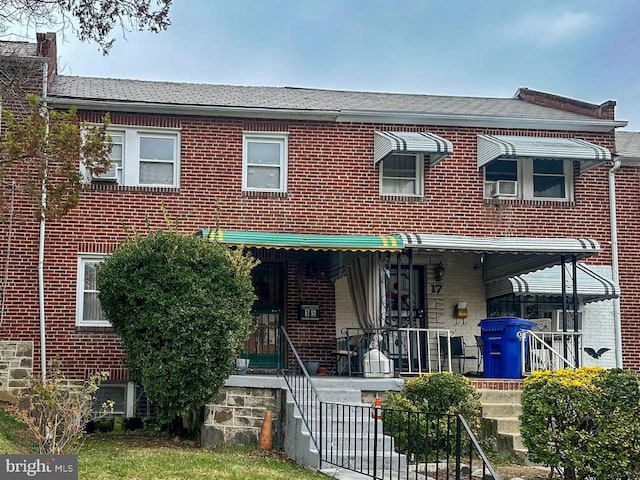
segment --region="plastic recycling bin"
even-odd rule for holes
[[[531,329],[536,323],[532,321],[516,317],[487,318],[479,322],[483,344],[483,365],[485,378],[508,378],[517,379],[521,378],[522,363],[520,339],[518,337],[518,331]]]

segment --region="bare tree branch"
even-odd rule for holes
[[[36,30],[48,29],[60,31],[71,30],[80,40],[95,42],[103,54],[107,55],[115,40],[112,34],[115,27],[119,26],[123,32],[147,30],[156,33],[167,29],[170,24],[169,12],[172,0],[1,0],[0,5],[0,34],[8,32],[11,26],[20,25],[32,26]]]

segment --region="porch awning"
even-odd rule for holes
[[[401,236],[393,235],[368,236],[364,235],[334,235],[279,233],[221,230],[201,230],[198,235],[208,240],[233,245],[242,245],[248,247],[279,249],[327,251],[386,251],[401,250],[403,246]]]
[[[574,256],[579,259],[598,254],[601,250],[599,243],[592,239],[560,238],[500,237],[477,237],[429,234],[415,234],[405,233],[400,235],[406,248],[414,248],[444,252],[469,252],[483,254],[484,264],[484,281],[491,281],[498,280],[560,264],[563,256],[567,262]]]
[[[374,166],[388,155],[394,153],[425,154],[425,161],[429,166],[433,166],[449,155],[453,152],[453,146],[451,142],[434,134],[425,132],[421,133],[417,132],[400,132],[376,131],[374,142]]]
[[[491,298],[512,293],[518,296],[533,295],[562,295],[561,274],[561,265],[556,265],[539,271],[526,273],[495,282],[486,285],[487,298]],[[610,279],[611,268],[606,266],[589,266],[579,262],[576,266],[577,288],[577,293],[585,303],[610,299],[619,297],[619,286]],[[573,270],[571,265],[565,265],[565,290],[569,295],[573,290]]]
[[[580,171],[584,172],[612,159],[611,152],[607,149],[583,140],[566,138],[552,138],[517,136],[504,136],[478,135],[477,153],[478,151],[477,163],[478,169],[499,158],[545,158],[578,160],[580,164]]]

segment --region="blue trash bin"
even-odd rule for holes
[[[506,378],[517,379],[521,378],[522,365],[520,339],[518,337],[518,332],[532,328],[536,323],[532,321],[516,317],[500,317],[481,320],[479,324],[483,346],[483,365],[485,378]]]

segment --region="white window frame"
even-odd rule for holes
[[[533,161],[542,158],[525,158],[511,159],[505,158],[501,160],[511,160],[516,162],[517,168],[517,179],[518,185],[516,198],[525,200],[546,201],[572,201],[574,197],[573,164],[573,160],[563,159],[553,159],[563,162],[565,185],[565,197],[550,197],[534,196],[533,169]],[[489,189],[484,187],[484,198],[492,198],[489,193]],[[486,180],[486,166],[483,170],[485,181],[485,185],[491,181]]]
[[[116,125],[112,125],[106,132],[110,135],[122,135],[122,160],[121,165],[118,169],[117,184],[125,186],[179,188],[181,139],[180,130],[176,129],[159,128],[151,127],[136,127]],[[172,161],[166,160],[140,159],[140,137],[170,138],[174,143],[174,158]],[[165,163],[169,163],[173,165],[173,176],[171,184],[140,183],[140,164],[146,162]],[[105,180],[98,177],[92,181],[98,183],[103,183]]]
[[[287,193],[288,165],[288,133],[284,132],[243,132],[242,183],[242,191],[273,192],[278,192]],[[280,152],[279,163],[276,167],[280,169],[279,176],[279,188],[262,188],[252,187],[248,185],[248,174],[250,163],[248,156],[248,145],[250,142],[261,143],[280,144]]]
[[[76,326],[81,327],[111,327],[110,321],[104,320],[97,321],[91,320],[84,320],[84,296],[85,266],[90,263],[101,263],[106,257],[105,255],[95,254],[80,254],[78,257],[77,272],[77,276],[76,309]]]
[[[404,154],[400,153],[398,154],[393,154],[386,157],[379,162],[379,191],[380,195],[385,196],[414,197],[424,197],[424,165],[425,161],[424,154]],[[399,156],[414,157],[415,165],[415,175],[414,179],[416,187],[414,193],[401,193],[385,192],[383,188],[385,176],[383,176],[384,170],[384,161],[392,156]]]

